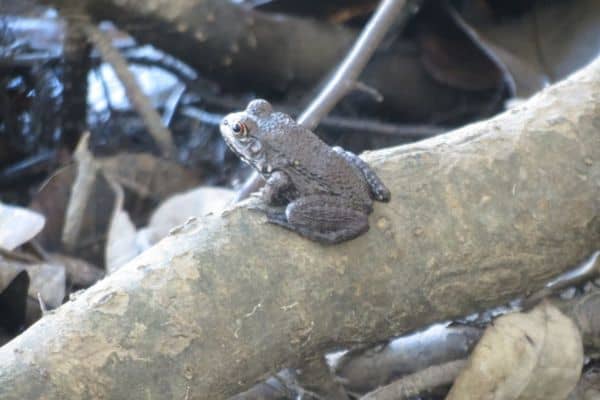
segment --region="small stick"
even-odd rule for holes
[[[169,158],[175,156],[175,149],[170,130],[164,126],[161,117],[153,107],[149,99],[141,90],[132,72],[129,70],[127,62],[102,31],[92,24],[86,24],[84,28],[87,35],[90,41],[96,48],[100,54],[102,60],[112,66],[116,75],[124,87],[129,100],[142,119],[146,128],[159,147],[164,157]]]
[[[324,116],[328,114],[343,97],[355,87],[357,79],[389,29],[396,20],[400,13],[405,7],[407,0],[382,0],[376,11],[370,19],[353,46],[327,84],[298,119],[298,123],[313,131]]]
[[[403,140],[419,140],[429,138],[445,132],[451,129],[442,126],[411,124],[396,124],[367,119],[361,119],[349,117],[331,116],[326,116],[321,122],[321,126],[346,131],[367,133],[371,135],[390,136],[399,138]],[[208,112],[193,106],[186,106],[181,108],[181,113],[186,116],[197,120],[207,125],[218,126],[224,117],[224,114]]]

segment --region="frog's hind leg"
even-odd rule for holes
[[[390,201],[391,195],[389,189],[385,186],[379,177],[375,173],[368,164],[355,154],[340,147],[336,146],[332,149],[342,156],[350,163],[360,170],[369,185],[371,191],[372,197],[379,201],[386,202]]]
[[[345,205],[338,197],[321,195],[315,195],[297,199],[286,207],[285,213],[279,212],[267,213],[268,221],[293,231],[309,239],[326,244],[335,244],[354,238],[369,230],[368,219],[366,214]]]

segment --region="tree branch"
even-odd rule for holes
[[[520,107],[492,119],[416,144],[373,152],[364,156],[392,191],[392,202],[375,206],[369,234],[336,246],[323,246],[267,223],[264,214],[240,206],[221,216],[210,216],[182,227],[148,251],[32,326],[29,330],[0,349],[0,399],[157,398],[221,399],[249,387],[261,377],[287,366],[293,366],[333,346],[378,341],[439,320],[445,320],[496,305],[542,287],[552,277],[575,265],[596,250],[600,239],[600,135],[600,59],[566,81],[549,88]]]

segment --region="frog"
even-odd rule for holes
[[[258,194],[266,205],[267,221],[292,231],[308,239],[324,244],[336,244],[353,239],[367,232],[369,228],[368,216],[373,210],[374,201],[389,202],[391,197],[390,191],[367,163],[355,154],[337,146],[329,146],[313,132],[300,124],[287,114],[274,111],[272,105],[265,99],[255,99],[248,104],[245,110],[225,115],[220,124],[220,132],[226,144],[239,158],[257,171],[267,182]]]

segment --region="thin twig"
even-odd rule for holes
[[[352,48],[327,84],[298,119],[299,123],[312,130],[316,127],[324,116],[328,114],[341,99],[354,88],[357,79],[388,30],[392,25],[405,7],[407,0],[382,0],[379,6],[363,30]]]
[[[404,9],[405,18],[412,13],[418,3],[413,0],[381,0],[380,4],[351,49],[326,85],[298,119],[298,123],[312,130],[316,128],[323,117],[329,113],[339,101],[343,97],[355,87],[356,80],[391,26]],[[257,172],[253,172],[235,198],[235,202],[242,200],[261,187],[264,182]]]
[[[426,139],[444,133],[451,129],[440,126],[421,124],[396,124],[367,119],[362,119],[334,116],[328,116],[323,119],[321,125],[326,128],[334,128],[339,130],[354,131],[359,131],[370,134],[385,136],[392,136],[410,141]]]
[[[361,397],[361,400],[404,400],[418,395],[426,391],[434,389],[438,387],[451,384],[455,380],[466,365],[467,360],[457,360],[430,367],[406,376]]]
[[[549,282],[545,287],[534,293],[523,301],[521,305],[524,309],[529,309],[539,303],[542,299],[569,287],[577,285],[592,279],[600,274],[600,251],[596,251],[587,259],[584,262],[574,269],[566,272]]]
[[[413,124],[396,124],[367,119],[361,119],[349,117],[333,116],[326,116],[321,123],[322,127],[354,132],[362,132],[366,134],[373,135],[390,136],[406,140],[419,140],[435,136],[450,130],[441,126]],[[197,120],[207,125],[218,126],[224,117],[224,114],[208,112],[193,106],[186,106],[181,108],[181,113],[186,116]]]
[[[129,69],[126,61],[116,48],[114,48],[109,38],[102,31],[92,24],[85,25],[85,31],[89,39],[94,45],[100,54],[102,60],[112,66],[116,75],[122,84],[129,100],[142,119],[149,133],[157,143],[163,155],[168,158],[175,155],[175,150],[170,130],[164,126],[161,117],[153,107],[149,99],[141,90],[133,74]]]

